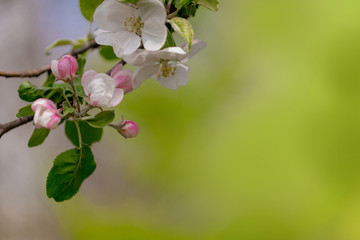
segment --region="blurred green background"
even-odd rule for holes
[[[93,176],[83,184],[80,194],[70,201],[52,206],[65,237],[71,239],[113,239],[136,240],[185,239],[304,240],[360,240],[360,82],[360,2],[354,0],[332,1],[318,0],[304,1],[282,0],[220,0],[220,8],[217,14],[202,8],[192,21],[196,37],[208,42],[208,47],[190,61],[191,72],[188,86],[172,91],[149,79],[136,91],[128,95],[117,109],[118,117],[122,114],[140,125],[140,134],[136,139],[124,140],[113,130],[107,128],[103,142],[95,146],[94,152],[98,167]],[[86,67],[105,72],[114,62],[103,63],[94,53]],[[45,177],[49,168],[43,170]]]

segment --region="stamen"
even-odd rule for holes
[[[159,79],[161,75],[162,76],[166,78],[170,77],[175,75],[176,69],[176,67],[173,67],[168,64],[168,61],[162,61],[161,64],[160,73],[158,72],[156,73]]]
[[[141,36],[142,32],[142,30],[140,29],[144,28],[144,22],[143,24],[142,20],[140,16],[136,18],[135,17],[131,17],[125,19],[127,20],[124,22],[124,29],[129,32],[131,33],[135,33],[140,36]]]

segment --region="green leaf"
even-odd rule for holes
[[[112,60],[119,59],[115,54],[112,47],[110,46],[102,46],[100,49],[99,54],[106,60]]]
[[[56,80],[52,73],[48,74],[48,75],[45,81],[42,86],[45,87],[53,87],[54,84]]]
[[[17,117],[19,118],[22,117],[32,116],[34,113],[31,107],[31,104],[28,105],[20,109],[19,110],[19,111],[16,116]]]
[[[20,85],[18,90],[19,96],[22,100],[29,102],[32,102],[44,96],[45,90],[38,87],[32,84],[28,81],[25,81]]]
[[[83,181],[91,175],[94,171],[96,167],[93,154],[88,146],[84,145],[82,149],[71,149],[64,152],[59,155],[55,158],[53,167],[49,173],[47,178],[46,187],[47,196],[50,198],[54,198],[55,201],[59,202],[67,200],[73,197],[78,191]]]
[[[64,101],[62,105],[63,107],[63,114],[66,115],[70,114],[75,112],[75,109],[66,101]]]
[[[91,22],[93,21],[93,15],[96,9],[103,1],[104,0],[79,0],[81,12],[86,19]]]
[[[140,0],[118,0],[120,2],[125,3],[138,4],[136,3]]]
[[[203,6],[213,11],[218,11],[218,8],[219,4],[217,0],[197,0],[197,2],[198,4]]]
[[[175,42],[172,34],[168,28],[167,31],[167,38],[165,43],[163,47],[163,49],[170,47],[176,47],[176,43]]]
[[[28,147],[35,147],[41,145],[45,140],[49,134],[50,133],[50,129],[45,128],[41,128],[39,129],[35,128],[33,133],[28,143]]]
[[[77,43],[73,40],[69,39],[59,39],[61,40],[57,40],[45,49],[45,53],[46,55],[50,55],[50,52],[49,51],[54,48],[58,46],[73,45]]]
[[[115,118],[115,114],[114,111],[103,111],[94,116],[95,117],[88,120],[87,121],[88,124],[95,128],[102,128],[106,126],[111,123],[114,119]]]
[[[78,122],[82,138],[82,143],[91,146],[93,143],[98,142],[101,140],[103,129],[99,128],[95,128],[91,127],[88,123],[79,121],[81,122]],[[79,147],[79,138],[77,132],[76,126],[74,122],[75,121],[66,120],[65,123],[65,133],[68,138],[72,143],[74,146]]]
[[[173,18],[169,21],[171,25],[175,32],[176,32],[181,36],[188,42],[189,46],[189,51],[191,51],[191,47],[193,39],[194,33],[192,26],[190,22],[183,18],[178,17],[174,17],[176,18]]]
[[[86,63],[86,59],[84,56],[80,55],[77,60],[78,64],[77,78],[75,76],[74,83],[78,96],[82,98],[86,97],[86,96],[81,83],[81,79],[83,75],[84,71],[84,67]],[[69,89],[73,89],[71,87],[71,85]]]
[[[175,0],[175,7],[178,9],[180,9],[192,0]]]

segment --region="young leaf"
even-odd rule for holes
[[[163,49],[170,47],[176,47],[176,43],[175,42],[172,34],[169,30],[168,28],[167,30],[167,38],[165,44],[164,43]]]
[[[88,123],[84,122],[78,122],[82,138],[82,143],[90,146],[95,142],[99,142],[101,139],[103,131],[103,129],[99,128],[95,128],[91,127]],[[68,138],[72,143],[74,146],[79,147],[79,140],[76,127],[74,121],[66,120],[65,123],[65,133]]]
[[[118,0],[119,2],[126,3],[136,4],[139,0]]]
[[[115,55],[115,54],[112,47],[110,46],[102,46],[100,49],[99,54],[106,60],[114,60],[119,58]]]
[[[104,0],[81,0],[79,1],[80,5],[81,12],[86,19],[91,22],[93,21],[93,15],[96,9],[103,1]]]
[[[59,155],[55,158],[53,167],[49,173],[46,184],[46,190],[48,198],[54,198],[55,201],[59,202],[67,200],[74,196],[78,191],[83,181],[87,178],[95,171],[96,165],[93,155],[90,148],[85,145],[80,149],[71,149],[64,152]]]
[[[217,0],[197,0],[197,2],[198,4],[203,6],[213,11],[218,11],[218,8],[219,4]]]
[[[31,104],[28,105],[20,109],[19,110],[19,111],[16,116],[16,117],[20,118],[21,117],[25,117],[33,115],[34,113],[31,107]]]
[[[62,105],[63,107],[63,114],[66,115],[70,113],[74,113],[75,111],[75,110],[68,102],[64,101]]]
[[[177,17],[173,18],[169,21],[171,25],[175,32],[176,32],[181,36],[188,42],[189,46],[189,51],[191,51],[191,47],[193,39],[194,33],[192,26],[190,23],[190,22],[183,18],[182,18]]]
[[[87,120],[87,123],[93,127],[96,128],[102,128],[106,126],[111,123],[114,119],[115,118],[115,114],[114,111],[103,111],[94,116],[94,118]]]
[[[81,83],[81,79],[84,72],[84,67],[86,62],[86,58],[85,57],[80,55],[77,60],[78,64],[78,69],[77,74],[78,76],[74,79],[74,83],[77,93],[79,97],[84,98],[86,96]],[[70,88],[68,89],[71,89],[71,85]]]
[[[175,6],[178,10],[179,9],[181,8],[189,2],[192,0],[175,0]]]
[[[54,84],[56,80],[52,73],[48,74],[48,75],[45,81],[42,86],[45,87],[53,87]]]
[[[33,133],[28,143],[28,147],[35,147],[41,145],[45,140],[49,134],[50,132],[50,130],[46,128],[42,128],[38,129],[35,128]]]
[[[32,84],[28,81],[25,81],[20,85],[18,90],[19,96],[22,100],[29,102],[32,102],[38,99],[39,98],[43,97],[45,90],[38,87]]]
[[[49,51],[54,48],[58,46],[71,45],[75,44],[75,41],[74,41],[70,39],[59,39],[61,40],[57,40],[45,49],[45,53],[46,55],[50,55],[50,52]]]

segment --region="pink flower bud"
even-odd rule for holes
[[[119,131],[125,138],[129,138],[136,137],[138,135],[139,129],[138,125],[135,122],[127,120],[123,120],[120,124]]]
[[[31,107],[35,114],[34,115],[34,119],[35,127],[38,128],[42,128],[44,127],[48,129],[55,129],[58,125],[61,119],[60,115],[59,115],[54,102],[48,99],[41,98],[41,99],[36,100],[31,106]]]
[[[70,79],[73,79],[78,69],[78,65],[77,61],[73,56],[69,55],[65,55],[59,60],[53,60],[51,63],[51,70],[56,79],[60,80],[67,81]]]
[[[125,94],[126,94],[132,91],[133,90],[132,83],[132,78],[133,72],[129,70],[124,70],[122,64],[118,64],[111,72],[110,76],[114,79],[116,84],[116,88],[118,88],[123,89]]]

